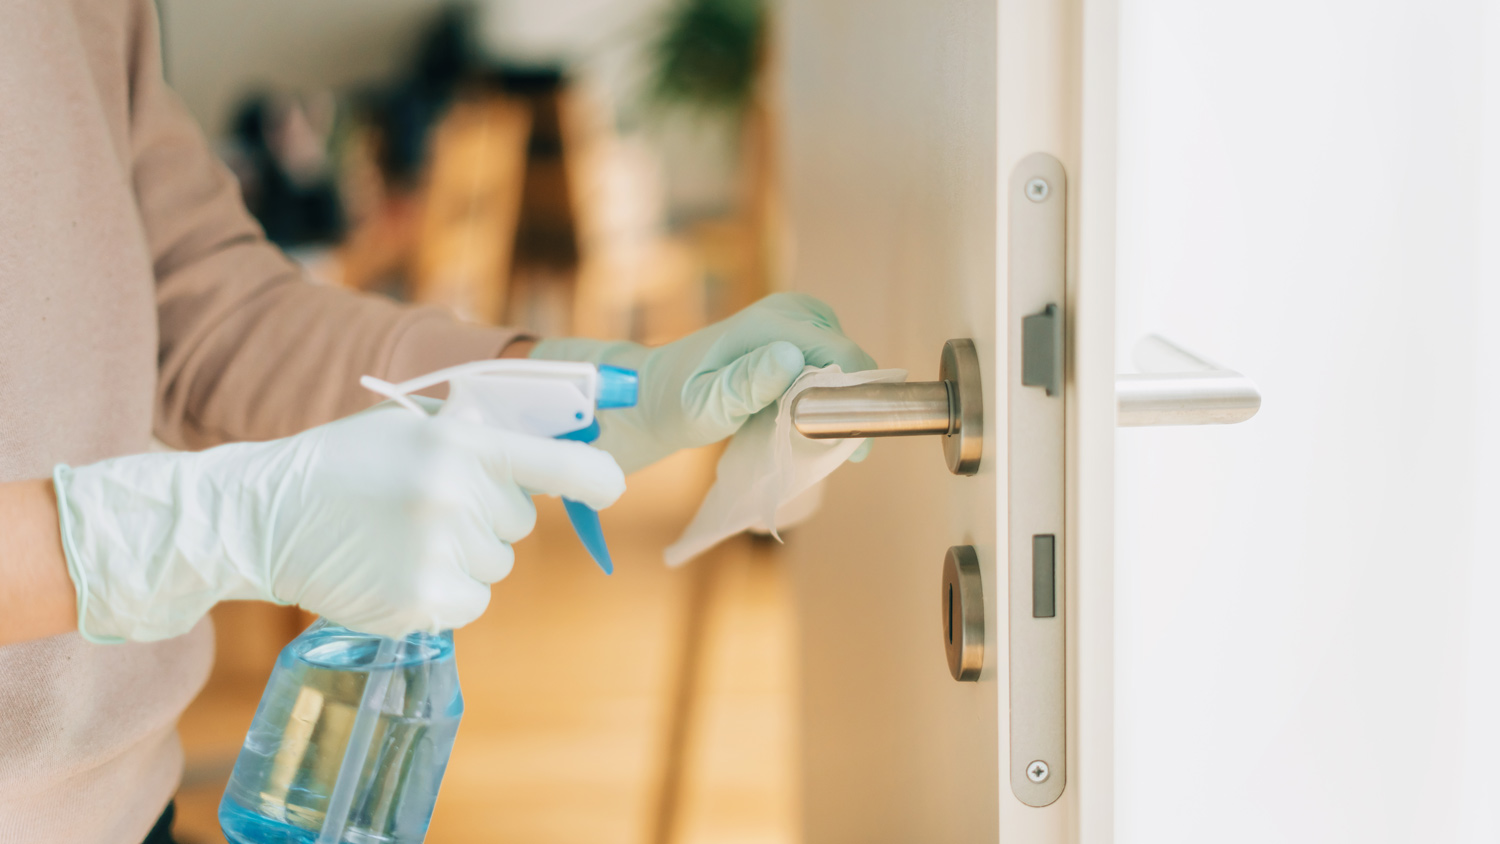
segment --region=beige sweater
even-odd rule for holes
[[[356,383],[363,372],[397,381],[454,362],[496,356],[513,334],[461,324],[438,310],[402,308],[381,300],[308,284],[247,217],[234,185],[162,79],[157,25],[150,0],[14,0],[0,22],[0,481],[45,477],[57,462],[79,464],[146,449],[153,433],[174,446],[197,449],[230,440],[274,438],[350,413],[371,401]],[[207,677],[213,649],[211,627],[205,622],[184,637],[156,644],[95,646],[72,634],[0,649],[0,843],[138,844],[170,798],[182,768],[174,723]]]

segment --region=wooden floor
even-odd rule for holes
[[[659,555],[686,522],[712,476],[713,452],[690,452],[631,477],[627,496],[603,515],[617,570],[608,578],[595,568],[575,539],[558,502],[540,499],[538,529],[518,547],[513,576],[497,586],[487,615],[455,635],[466,710],[427,839],[434,844],[517,842],[548,844],[788,844],[795,840],[790,600],[775,544],[742,536],[681,570],[666,570]],[[294,630],[292,619],[266,623],[266,611],[247,605],[225,609],[219,625],[221,664],[209,686],[180,722],[189,765],[179,799],[179,835],[185,844],[222,843],[214,815],[228,771],[247,727],[280,639]]]

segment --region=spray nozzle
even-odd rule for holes
[[[638,400],[638,376],[636,371],[610,365],[600,365],[598,369],[600,382],[596,405],[596,409],[614,409],[634,407]]]

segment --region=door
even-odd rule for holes
[[[1496,435],[1499,431],[1496,241],[1497,17],[1492,3],[1265,2],[1261,3],[1130,2],[1122,5],[1119,32],[1119,349],[1122,359],[1146,333],[1160,332],[1257,380],[1265,405],[1253,422],[1229,428],[1121,430],[1118,440],[1117,840],[1123,842],[1463,842],[1500,840],[1497,721],[1500,654]]]
[[[982,375],[984,455],[974,476],[951,475],[934,437],[881,440],[868,460],[833,475],[821,515],[788,540],[800,629],[803,814],[809,842],[1066,841],[1090,823],[1107,822],[1109,770],[1109,519],[1114,411],[1110,239],[1108,97],[1093,101],[1083,91],[1090,75],[1111,77],[1084,61],[1084,40],[1109,35],[1111,6],[1099,3],[1087,16],[1076,3],[983,0],[801,0],[780,5],[779,72],[784,124],[783,167],[794,286],[834,303],[846,329],[885,366],[908,368],[912,381],[936,378],[944,341],[965,337],[975,343]],[[944,561],[949,546],[972,546],[979,565],[984,623],[982,671],[975,682],[957,682],[945,660]],[[1055,612],[1028,621],[1052,650],[1038,665],[1036,691],[1016,696],[1010,670],[1030,657],[1010,639],[1011,557],[1031,576],[1033,534],[1052,541]],[[1012,400],[1024,319],[1049,302],[1078,327],[1067,349],[1071,373],[1056,397],[1032,386]],[[1016,497],[1011,440],[1027,455],[1030,432],[1011,430],[1012,404],[1054,408],[1053,472]],[[1012,714],[1026,708],[1051,720],[1044,730],[1050,770],[1038,787],[1022,773],[1033,758],[1012,741]],[[1056,291],[1012,308],[1009,278],[1018,266],[1056,273]],[[1037,209],[1056,209],[1056,230],[1037,238],[1032,233]],[[1100,231],[1094,253],[1077,249],[1069,231]],[[1082,145],[1079,129],[1090,112],[1098,143]],[[1028,200],[1023,191],[1037,173],[1049,182]],[[1017,230],[1025,253],[1007,246]],[[1062,492],[1097,489],[1092,499]],[[1095,176],[1079,177],[1087,159]]]
[[[922,369],[944,338],[974,337],[984,370],[986,458],[975,477],[945,475],[931,442],[880,442],[871,459],[834,477],[824,514],[793,542],[803,653],[804,806],[808,841],[1494,841],[1500,834],[1500,657],[1499,472],[1500,279],[1496,279],[1496,126],[1500,126],[1500,77],[1489,54],[1500,44],[1500,18],[1479,2],[1205,4],[1162,0],[1072,4],[807,0],[783,7],[787,183],[797,286],[828,297],[883,364]],[[1025,313],[1010,307],[1018,248],[1009,176],[1032,152],[1050,153],[1067,173],[1066,495],[1060,606],[1066,617],[1066,789],[1040,808],[1016,797],[1016,592],[1010,588],[1030,499],[1018,457],[1016,358]],[[985,661],[977,683],[954,683],[939,658],[938,557],[950,543],[975,547],[985,591]],[[1209,406],[1188,422],[1241,420],[1243,378],[1219,369],[1173,381],[1115,380],[1115,365],[1208,367],[1179,348],[1244,372],[1265,394],[1265,409],[1244,426],[1114,430],[1121,423],[1181,422],[1181,407]]]

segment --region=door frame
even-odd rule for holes
[[[1114,533],[1116,401],[1115,293],[1116,136],[1119,0],[1080,0],[1078,165],[1069,185],[1078,193],[1070,198],[1076,211],[1070,223],[1070,285],[1071,390],[1068,425],[1068,568],[1072,580],[1069,641],[1069,743],[1075,790],[1069,841],[1105,843],[1114,841]]]
[[[1067,304],[1066,540],[1065,544],[1068,786],[1056,804],[1038,809],[1021,804],[1012,793],[1009,775],[1008,691],[999,695],[1001,734],[1000,836],[1001,840],[1105,843],[1113,840],[1114,743],[1113,664],[1114,609],[1113,552],[1115,397],[1115,138],[1118,0],[1002,0],[999,5],[998,118],[999,159],[997,197],[1004,197],[1012,169],[1032,152],[1046,152],[1064,162],[1068,183]],[[1006,295],[997,295],[998,326],[1017,331],[1020,315],[1006,314]],[[1008,213],[1003,201],[997,210],[998,242],[1007,251]],[[1004,671],[1007,625],[1000,621],[996,671]],[[997,259],[998,285],[1004,290],[1008,253]],[[1002,510],[1000,530],[1008,536],[1010,525]]]

